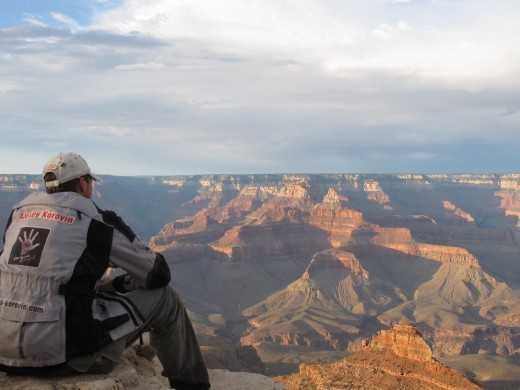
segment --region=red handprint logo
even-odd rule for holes
[[[13,246],[8,264],[28,266],[35,267],[39,266],[42,255],[50,230],[48,229],[36,227],[23,227],[19,232],[16,240]]]
[[[38,237],[39,233],[34,231],[32,228],[29,233],[28,235],[27,232],[28,231],[24,231],[21,237],[18,237],[19,242],[20,240],[21,246],[21,257],[24,258],[30,252],[39,246],[40,246],[40,243],[35,243],[36,238]]]

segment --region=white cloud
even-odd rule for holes
[[[284,0],[229,0],[224,8],[221,3],[196,0],[126,0],[112,10],[101,11],[92,24],[83,26],[61,14],[53,16],[69,28],[58,28],[28,23],[0,30],[0,61],[3,73],[0,91],[0,116],[2,141],[14,150],[44,149],[52,153],[58,139],[64,149],[76,147],[78,139],[106,165],[99,170],[110,173],[251,172],[292,170],[311,171],[430,169],[443,161],[448,169],[463,170],[469,159],[456,162],[458,150],[466,151],[467,139],[484,144],[504,140],[503,149],[516,142],[519,116],[502,114],[520,110],[520,82],[517,78],[520,48],[516,21],[520,16],[518,6],[505,0],[490,7],[485,1],[421,1],[409,7],[395,7],[387,0],[372,0],[370,4],[347,0]],[[135,155],[142,156],[146,164],[135,164]],[[501,162],[505,153],[495,156]],[[382,31],[380,38],[372,30]]]
[[[149,62],[150,63],[145,63],[125,64],[121,64],[114,67],[115,70],[122,71],[157,71],[162,69],[166,66],[165,65],[161,63]]]
[[[377,37],[386,40],[390,40],[388,39],[392,38],[393,27],[387,24],[382,24],[372,31],[373,35]]]
[[[81,27],[76,20],[64,14],[57,12],[51,12],[51,14],[52,18],[68,27],[71,31],[76,31],[81,29]]]
[[[28,15],[23,18],[23,21],[32,25],[40,27],[47,27],[47,24],[40,20],[38,17],[30,15]]]
[[[291,56],[295,53],[309,57],[319,56],[323,50],[331,51],[347,47],[352,42],[356,24],[351,20],[344,20],[341,16],[336,14],[334,9],[314,0],[307,0],[282,2],[269,0],[253,0],[246,2],[239,0],[229,0],[224,7],[221,3],[197,0],[188,2],[177,0],[158,0],[151,2],[131,0],[125,2],[119,7],[101,15],[96,21],[95,26],[113,31],[126,32],[137,31],[167,39],[189,39],[198,41],[222,52],[239,52],[245,55],[264,55]]]
[[[386,40],[388,40],[396,36],[401,33],[411,31],[412,27],[407,23],[402,20],[393,25],[384,23],[379,25],[376,29],[372,30],[372,34],[377,37]]]
[[[409,24],[404,21],[400,20],[396,25],[397,29],[403,31],[408,31],[412,30],[412,28]]]
[[[154,0],[145,2],[138,0],[125,0],[122,5],[100,15],[94,22],[94,26],[113,31],[129,33],[135,31],[173,41],[188,40],[225,55],[231,53],[240,57],[274,59],[289,58],[298,62],[311,63],[322,66],[330,72],[332,62],[340,75],[353,69],[378,69],[408,73],[412,71],[425,78],[439,82],[464,84],[472,88],[484,84],[482,74],[487,79],[516,71],[517,52],[511,37],[518,36],[516,18],[520,12],[516,6],[516,13],[509,10],[506,4],[513,4],[508,0],[498,6],[486,7],[484,0],[457,2],[443,1],[418,3],[415,7],[404,9],[398,14],[388,9],[389,0],[375,0],[369,5],[353,1],[338,1],[305,0],[281,2],[277,0],[228,0],[224,8],[220,3],[201,0]],[[491,12],[481,12],[484,7]]]

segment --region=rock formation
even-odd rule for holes
[[[511,190],[516,191],[520,190],[520,178],[517,173],[516,175],[505,176],[500,179],[499,184],[500,188],[503,190]]]
[[[366,180],[363,185],[363,189],[367,194],[367,199],[378,203],[384,206],[385,209],[393,209],[390,205],[390,199],[388,195],[383,191],[379,183],[375,180]]]
[[[499,191],[494,194],[500,199],[500,208],[502,208],[507,216],[511,216],[516,217],[516,222],[517,226],[520,226],[520,191],[517,191],[515,187],[515,190],[509,190]]]
[[[323,198],[322,203],[329,204],[336,206],[342,206],[344,203],[348,202],[348,197],[339,194],[335,188],[331,187],[329,187],[327,192],[325,196]]]
[[[401,228],[383,228],[375,227],[376,236],[371,241],[375,244],[383,246],[387,248],[402,252],[412,256],[418,256],[444,263],[455,264],[479,267],[478,260],[465,248],[454,247],[443,245],[438,245],[418,243],[413,240],[409,229]]]
[[[420,332],[413,325],[407,324],[395,324],[391,330],[382,330],[368,342],[366,348],[376,351],[379,350],[384,351],[388,351],[400,357],[421,362],[431,362],[433,358],[432,350],[423,338]]]
[[[347,244],[351,239],[353,231],[364,222],[362,213],[354,210],[342,207],[341,202],[331,201],[329,197],[321,203],[313,206],[306,220],[309,224],[329,233],[330,237],[329,239],[332,247],[338,247]]]
[[[433,390],[477,390],[481,387],[467,379],[460,373],[443,365],[436,360],[432,358],[432,352],[415,327],[408,325],[396,325],[391,330],[381,332],[369,341],[364,349],[334,363],[324,364],[300,364],[299,373],[276,379],[288,386],[288,390],[325,389],[351,389],[382,390],[386,389]]]
[[[451,213],[455,216],[467,222],[473,223],[475,221],[472,215],[469,213],[459,208],[454,204],[449,201],[445,200],[444,199],[443,204],[444,209]]]
[[[250,328],[241,340],[242,344],[251,345],[273,342],[283,345],[301,345],[311,347],[340,350],[346,347],[375,326],[365,321],[364,315],[373,315],[382,311],[392,303],[400,301],[399,295],[381,280],[371,277],[352,253],[339,250],[326,250],[318,253],[313,257],[303,275],[285,289],[276,293],[259,303],[243,311],[243,315],[249,320]]]

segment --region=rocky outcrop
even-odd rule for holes
[[[365,348],[372,350],[388,351],[400,357],[421,362],[430,362],[434,359],[431,348],[426,342],[415,326],[408,324],[396,324],[389,330],[383,330],[379,332],[368,341]]]
[[[258,225],[266,225],[266,224],[282,222],[287,223],[303,223],[305,219],[305,208],[291,202],[280,200],[275,201],[268,201],[263,203],[262,206],[247,216],[247,220],[249,224]]]
[[[383,205],[385,209],[393,209],[390,205],[390,199],[388,195],[384,192],[380,185],[378,181],[374,180],[367,180],[364,182],[363,189],[367,195],[367,199]]]
[[[502,177],[499,182],[499,185],[500,189],[504,190],[508,190],[519,191],[520,189],[520,176],[519,178],[517,174],[513,176],[509,177]]]
[[[390,330],[381,332],[366,343],[366,347],[362,350],[337,362],[328,364],[301,364],[298,373],[289,376],[277,378],[277,380],[287,385],[289,390],[332,389],[359,389],[376,390],[404,389],[417,390],[421,389],[438,390],[476,390],[481,388],[458,372],[445,366],[433,359],[431,350],[419,333],[412,325],[397,325]]]
[[[310,194],[305,186],[299,183],[287,183],[281,188],[276,192],[274,193],[276,196],[300,200],[306,200],[310,198]]]
[[[417,256],[447,264],[455,264],[467,266],[480,267],[477,258],[466,249],[458,247],[420,243],[415,242],[412,238],[410,230],[405,228],[381,228],[377,227],[373,230],[377,233],[371,240],[372,243],[413,256]]]
[[[241,191],[239,195],[231,200],[222,207],[216,208],[209,211],[209,215],[221,224],[227,223],[238,222],[247,214],[251,212],[259,206],[260,204],[258,189],[249,187]]]
[[[505,190],[503,191],[494,192],[496,197],[500,198],[500,206],[504,211],[506,216],[516,217],[516,222],[517,226],[520,226],[520,191],[512,190]]]
[[[333,202],[327,201],[313,206],[310,212],[306,218],[307,223],[329,233],[332,247],[339,247],[348,243],[351,239],[353,231],[359,227],[364,222],[362,213],[354,210],[342,207],[340,202]]]
[[[323,198],[322,203],[337,206],[341,206],[349,200],[347,196],[341,195],[337,192],[335,188],[331,187],[329,187],[327,192],[325,196]]]
[[[443,206],[445,210],[446,210],[455,216],[467,222],[473,223],[475,221],[472,215],[469,213],[459,208],[454,204],[450,201],[444,200],[443,202]]]
[[[166,378],[161,375],[162,369],[157,358],[153,358],[153,354],[140,354],[139,349],[129,348],[124,354],[121,361],[110,374],[94,375],[84,375],[46,378],[26,377],[11,377],[0,373],[0,388],[14,390],[166,390],[170,388]],[[241,390],[245,389],[266,390],[283,390],[283,385],[274,383],[270,378],[258,374],[242,372],[233,372],[221,369],[209,370],[211,390]]]
[[[213,241],[218,238],[224,233],[226,226],[221,224],[212,216],[208,209],[203,209],[191,217],[187,217],[177,220],[173,223],[165,225],[161,231],[150,239],[150,246],[158,249],[163,250],[172,245],[177,241],[186,241],[203,243],[207,243]]]

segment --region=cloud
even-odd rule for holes
[[[412,71],[426,78],[449,84],[481,85],[484,74],[489,78],[500,77],[504,69],[510,74],[517,70],[511,61],[512,49],[510,37],[516,35],[514,3],[508,0],[495,7],[487,7],[485,1],[463,2],[438,1],[417,2],[416,6],[397,11],[388,0],[374,0],[372,6],[361,5],[354,1],[332,1],[304,0],[300,2],[281,2],[273,0],[228,1],[226,7],[200,0],[187,2],[180,0],[156,0],[149,2],[126,0],[120,6],[99,15],[94,22],[94,26],[111,31],[128,33],[134,31],[168,40],[189,40],[217,52],[251,58],[289,58],[298,62],[312,63],[330,70],[334,67],[341,77],[344,69],[377,68],[406,73]],[[492,39],[485,31],[495,31]],[[483,14],[483,7],[489,10]]]
[[[155,71],[163,69],[165,65],[160,63],[150,62],[151,63],[147,63],[125,64],[121,64],[114,67],[115,70],[122,71]]]
[[[376,29],[372,30],[372,34],[377,37],[386,40],[388,40],[394,37],[398,34],[412,30],[411,26],[407,23],[401,20],[394,25],[386,24],[386,23],[379,25]]]
[[[64,14],[57,12],[52,12],[50,13],[52,17],[52,18],[68,27],[71,31],[76,31],[80,29],[81,29],[81,27],[77,22],[77,21],[70,17]]]
[[[47,27],[47,24],[42,21],[38,18],[34,16],[30,15],[28,15],[23,18],[24,23],[25,22],[39,27]]]
[[[272,0],[229,1],[229,7],[201,1],[154,0],[146,2],[130,0],[95,16],[92,23],[78,26],[62,18],[58,28],[29,22],[0,30],[0,124],[0,155],[8,148],[26,156],[50,155],[60,150],[77,150],[92,158],[101,172],[122,174],[313,171],[356,171],[465,170],[472,168],[502,169],[519,163],[517,133],[520,115],[503,115],[520,111],[520,89],[516,75],[519,51],[516,38],[515,7],[505,8],[506,1],[489,8],[485,2],[418,2],[412,7],[395,7],[386,0],[375,0],[371,8],[354,1],[319,1],[281,2]],[[488,153],[486,159],[474,162],[476,153]],[[381,38],[372,30],[382,30]],[[484,145],[494,145],[489,153]]]

